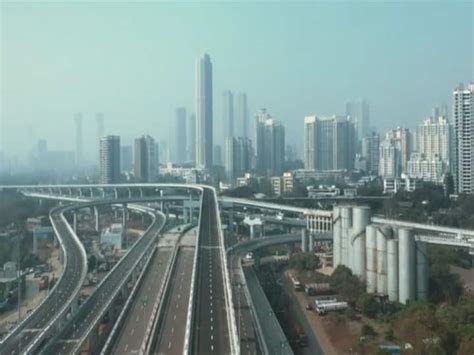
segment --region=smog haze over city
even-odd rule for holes
[[[371,105],[371,126],[381,131],[398,126],[413,126],[427,116],[434,105],[444,103],[450,106],[453,88],[459,83],[473,79],[473,5],[471,1],[455,1],[269,2],[124,2],[102,1],[27,2],[1,1],[1,118],[0,150],[25,160],[38,139],[47,139],[49,149],[74,151],[74,114],[81,111],[84,116],[84,156],[91,161],[99,148],[92,141],[96,137],[95,114],[104,113],[105,133],[121,135],[122,142],[129,143],[140,134],[149,134],[170,143],[176,107],[184,106],[190,114],[195,111],[195,58],[208,52],[213,64],[214,139],[219,136],[222,114],[222,91],[246,92],[248,99],[251,137],[254,131],[254,117],[259,108],[264,107],[286,126],[286,140],[302,154],[303,117],[312,114],[321,115],[344,114],[346,102],[364,97]]]

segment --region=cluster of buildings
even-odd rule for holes
[[[213,70],[210,55],[204,54],[196,60],[196,100],[195,113],[188,113],[185,107],[176,108],[174,125],[174,142],[170,146],[147,135],[135,139],[134,144],[121,146],[119,136],[110,135],[104,136],[104,116],[100,113],[96,115],[100,183],[116,183],[123,179],[122,174],[128,175],[127,180],[142,182],[156,182],[160,172],[181,177],[190,182],[199,182],[203,179],[209,183],[224,182],[226,186],[243,186],[254,178],[265,177],[270,182],[275,193],[280,194],[292,191],[295,180],[344,177],[355,171],[372,178],[382,177],[386,192],[395,192],[401,189],[412,190],[426,182],[445,185],[448,176],[452,176],[456,193],[474,193],[474,111],[473,106],[474,84],[460,85],[453,91],[452,118],[448,116],[447,105],[434,108],[431,116],[419,123],[414,130],[403,127],[398,127],[381,134],[371,128],[369,104],[363,100],[347,103],[345,115],[320,116],[312,115],[304,117],[304,156],[299,168],[286,163],[299,160],[294,151],[285,145],[285,126],[262,107],[256,114],[251,128],[246,94],[225,90],[222,95],[222,113],[218,120],[214,120],[213,103]],[[83,115],[79,113],[74,116],[76,135],[76,152],[61,152],[49,151],[45,139],[38,142],[36,158],[37,164],[46,168],[80,166],[84,162],[82,133]],[[217,121],[219,130],[213,129]]]

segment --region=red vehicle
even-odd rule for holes
[[[39,283],[39,291],[48,289],[49,283],[49,277],[45,275],[46,276],[42,276]]]
[[[293,327],[294,329],[295,337],[295,341],[298,345],[300,347],[306,347],[308,344],[308,338],[303,328],[299,323],[295,322]]]

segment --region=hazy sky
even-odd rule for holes
[[[452,89],[460,82],[472,81],[474,69],[473,2],[437,1],[403,2],[227,2],[223,4],[199,2],[183,3],[133,2],[21,2],[1,3],[1,126],[4,151],[23,154],[28,150],[30,138],[47,137],[50,149],[72,150],[74,146],[73,113],[84,111],[84,133],[89,157],[95,149],[95,113],[104,112],[106,132],[120,135],[127,141],[145,132],[171,142],[175,108],[181,105],[194,112],[195,59],[202,51],[210,54],[214,69],[214,122],[222,117],[222,91],[228,89],[247,92],[251,118],[259,107],[266,107],[275,118],[283,121],[287,129],[287,140],[302,150],[303,116],[310,114],[344,114],[346,101],[363,97],[371,103],[372,124],[382,131],[393,126],[413,126],[429,114],[432,106],[441,102],[451,105]]]

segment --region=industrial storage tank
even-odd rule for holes
[[[413,229],[401,228],[398,230],[399,250],[399,302],[404,303],[408,300],[415,300],[415,285],[416,271],[415,248],[415,242]]]
[[[359,206],[353,208],[352,221],[352,226],[350,235],[351,251],[351,264],[353,273],[360,278],[365,279],[366,235],[366,226],[370,223],[371,211],[368,206]]]
[[[341,227],[340,208],[336,205],[333,209],[333,266],[336,267],[341,263]]]
[[[377,293],[386,295],[388,290],[387,289],[387,240],[391,235],[391,228],[387,227],[378,227],[377,230]]]
[[[423,242],[416,242],[416,296],[418,300],[426,300],[428,297],[428,251],[427,244]]]
[[[377,251],[376,234],[377,228],[373,225],[368,225],[366,228],[366,277],[367,293],[373,293],[377,292]]]
[[[387,241],[387,280],[388,296],[390,301],[398,301],[399,292],[398,281],[399,283],[398,276],[398,241],[395,239],[391,239]]]
[[[350,232],[352,225],[352,208],[349,206],[341,206],[341,222],[342,226],[341,241],[341,264],[342,264],[352,269],[350,257],[351,253],[350,246]]]

